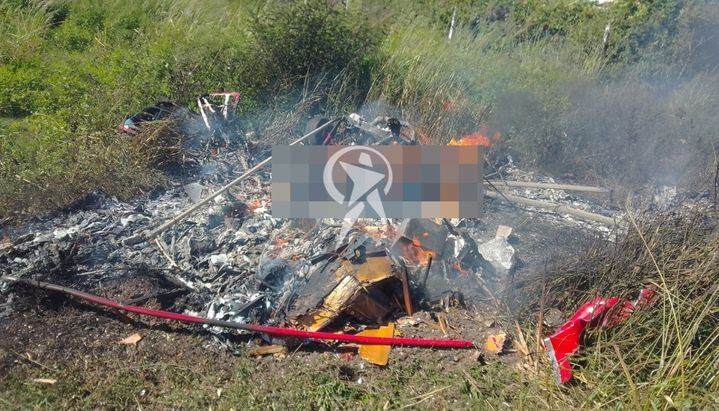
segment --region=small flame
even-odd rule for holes
[[[412,261],[421,266],[428,266],[430,259],[434,258],[434,252],[425,248],[417,237],[413,237],[412,241],[408,246],[407,254]]]
[[[469,275],[469,270],[463,269],[459,261],[457,261],[451,266],[456,270],[457,270],[460,274],[464,276]]]
[[[489,148],[494,144],[499,141],[500,137],[500,133],[496,132],[490,135],[490,134],[487,128],[483,126],[480,130],[470,134],[463,137],[459,140],[453,139],[447,144],[450,146],[480,146]]]

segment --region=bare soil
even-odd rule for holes
[[[212,336],[200,327],[142,318],[133,318],[39,290],[24,289],[13,301],[13,311],[0,324],[0,401],[10,408],[43,407],[58,408],[89,407],[112,408],[239,407],[247,400],[259,407],[272,404],[290,408],[319,407],[323,404],[346,405],[373,404],[377,406],[393,405],[425,399],[422,403],[430,407],[450,404],[459,398],[439,396],[413,398],[442,387],[436,383],[451,376],[459,377],[468,369],[485,367],[490,362],[510,367],[520,357],[510,348],[509,353],[498,356],[478,350],[451,351],[410,348],[394,348],[387,368],[368,364],[356,355],[353,349],[315,344],[300,347],[286,355],[251,357],[248,350],[238,355],[231,354],[212,341]],[[468,338],[481,342],[487,335],[500,330],[500,319],[490,312],[473,314],[463,309],[451,309],[446,314],[449,338]],[[151,282],[139,278],[116,286],[92,291],[120,300],[148,291]],[[445,335],[427,312],[417,315],[427,321],[400,328],[402,335],[440,338]],[[143,338],[135,345],[120,344],[121,340],[138,332]],[[58,380],[54,385],[34,382],[39,378]],[[454,381],[445,391],[456,392],[461,387]],[[395,386],[406,378],[418,379]],[[394,389],[401,393],[397,398],[390,395]],[[147,305],[159,307],[158,301],[150,301]],[[223,390],[233,394],[223,397]]]

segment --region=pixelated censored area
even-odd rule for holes
[[[383,146],[274,146],[272,152],[272,217],[285,218],[474,218],[481,215],[483,196],[483,149],[479,146],[416,146],[387,145]]]

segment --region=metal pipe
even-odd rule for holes
[[[548,183],[535,182],[513,181],[486,180],[498,186],[517,187],[530,188],[553,189],[572,191],[599,193],[610,193],[610,190],[605,188],[590,186],[564,184]]]

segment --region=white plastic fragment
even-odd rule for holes
[[[227,265],[229,261],[229,258],[227,254],[217,254],[215,255],[210,255],[209,260],[211,265],[218,266]]]
[[[124,217],[120,217],[120,222],[123,227],[127,227],[128,225],[129,224],[137,221],[149,219],[148,217],[140,214],[131,214],[131,215]]]
[[[198,183],[190,183],[183,186],[184,190],[190,198],[193,203],[199,202],[202,198],[202,194],[205,187]]]
[[[500,225],[497,230],[496,236],[494,239],[478,245],[478,250],[484,259],[488,261],[494,267],[498,274],[505,275],[511,272],[514,268],[516,264],[515,250],[511,244],[507,240],[511,234],[512,228],[508,226]]]

